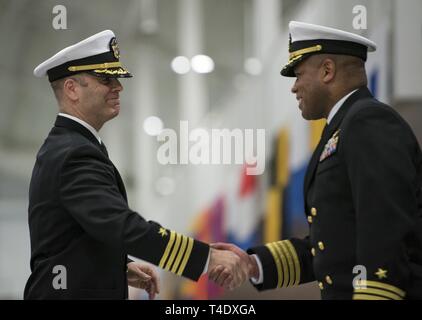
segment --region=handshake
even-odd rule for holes
[[[255,258],[233,244],[223,243],[215,243],[210,245],[210,258],[208,268],[208,278],[226,289],[232,290],[238,287],[251,277],[259,279],[259,269]],[[150,299],[154,299],[159,292],[159,278],[157,273],[152,266],[141,262],[132,262],[127,265],[127,277],[129,286],[139,289],[144,289],[148,294]]]
[[[258,279],[259,277],[259,268],[256,259],[235,245],[227,243],[216,243],[211,244],[210,259],[208,269],[208,278],[226,289],[232,290],[238,287],[251,277]]]

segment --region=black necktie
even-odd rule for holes
[[[322,132],[321,139],[322,140],[324,140],[325,139],[327,134],[328,134],[329,125],[327,124],[326,124]]]
[[[107,149],[104,143],[102,141],[100,144],[100,147],[103,153],[108,157],[108,154]]]

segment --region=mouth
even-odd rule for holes
[[[296,97],[296,100],[297,98],[299,108],[301,108],[302,103],[303,99],[300,97]]]
[[[106,100],[108,101],[108,102],[113,105],[120,105],[120,101],[119,97],[112,97]]]

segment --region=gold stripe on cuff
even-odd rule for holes
[[[179,252],[177,255],[176,259],[171,270],[172,273],[176,273],[177,270],[179,266],[181,260],[185,251],[187,244],[187,237],[183,235],[182,236],[182,241]]]
[[[287,260],[285,256],[281,247],[280,247],[278,242],[274,242],[273,245],[276,253],[277,253],[281,263],[282,269],[282,280],[280,286],[281,287],[287,286],[288,282],[289,282]]]
[[[285,242],[290,252],[293,257],[294,264],[295,268],[295,280],[293,283],[293,285],[298,285],[300,281],[300,273],[301,271],[299,259],[296,251],[291,241],[287,240]]]
[[[183,272],[187,264],[188,260],[189,259],[193,248],[194,242],[194,240],[193,239],[189,237],[188,240],[188,246],[183,258],[182,262],[179,269],[177,273],[177,275],[182,275]]]
[[[282,285],[283,279],[283,275],[282,268],[279,255],[276,253],[276,249],[275,248],[274,243],[268,243],[270,244],[266,244],[266,246],[270,251],[272,255],[276,265],[278,278],[277,285],[277,287],[281,287]]]
[[[382,297],[369,295],[363,294],[354,294],[352,299],[355,300],[389,300],[389,299]]]
[[[387,290],[397,294],[398,295],[403,298],[404,298],[406,294],[405,291],[402,290],[392,285],[386,284],[381,282],[373,281],[368,281],[368,279],[365,283],[365,281],[362,281],[362,284],[366,284],[368,287],[372,287]]]
[[[174,246],[173,246],[171,254],[169,259],[165,267],[165,270],[170,270],[171,267],[177,253],[179,249],[181,240],[181,235],[177,233],[176,234],[176,241]]]
[[[289,268],[289,280],[287,284],[286,282],[286,287],[289,286],[293,285],[294,279],[295,279],[294,274],[294,265],[293,260],[286,246],[284,241],[280,241],[279,244],[283,251],[285,256],[286,256]]]
[[[171,231],[170,238],[168,242],[164,253],[159,263],[159,267],[162,268],[164,268],[165,261],[167,260],[169,254],[173,244],[175,237],[176,233],[173,231]]]
[[[395,300],[402,300],[404,299],[400,296],[392,292],[379,289],[374,289],[369,287],[365,289],[355,289],[355,293],[360,294],[365,294],[381,296]]]

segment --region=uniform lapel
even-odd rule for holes
[[[324,128],[321,138],[316,148],[313,153],[306,172],[304,183],[304,195],[306,195],[308,189],[313,178],[315,170],[317,166],[319,157],[325,144],[326,143],[329,130],[329,126],[327,124]]]
[[[362,87],[352,94],[344,103],[340,108],[334,117],[329,125],[325,127],[321,138],[319,143],[312,156],[306,172],[304,183],[304,198],[306,202],[306,196],[309,189],[315,176],[315,172],[318,165],[320,156],[323,149],[325,145],[338,128],[346,114],[355,103],[357,101],[361,99],[373,97],[367,87]]]
[[[108,159],[108,153],[106,148],[104,144],[100,144],[96,137],[87,129],[83,126],[77,122],[65,117],[57,116],[55,123],[55,127],[64,127],[78,132],[84,136],[88,139],[101,150],[101,152],[105,154]],[[114,165],[110,159],[110,162],[113,166],[118,186],[119,190],[123,196],[127,202],[127,196],[123,181],[117,169]]]
[[[111,164],[112,163],[115,175],[117,181],[118,187],[121,193],[127,202],[127,196],[123,181],[117,169],[111,161],[110,159]],[[103,142],[101,142],[100,147],[102,151],[107,157],[109,159],[107,148]]]
[[[126,201],[127,203],[127,196],[124,184],[122,179],[116,167],[113,164],[115,174],[118,184],[119,189],[121,193]]]
[[[94,144],[102,151],[101,145],[97,139],[89,130],[79,123],[71,119],[58,115],[55,122],[55,126],[58,127],[62,127],[70,129],[78,132],[84,136],[88,139]]]

